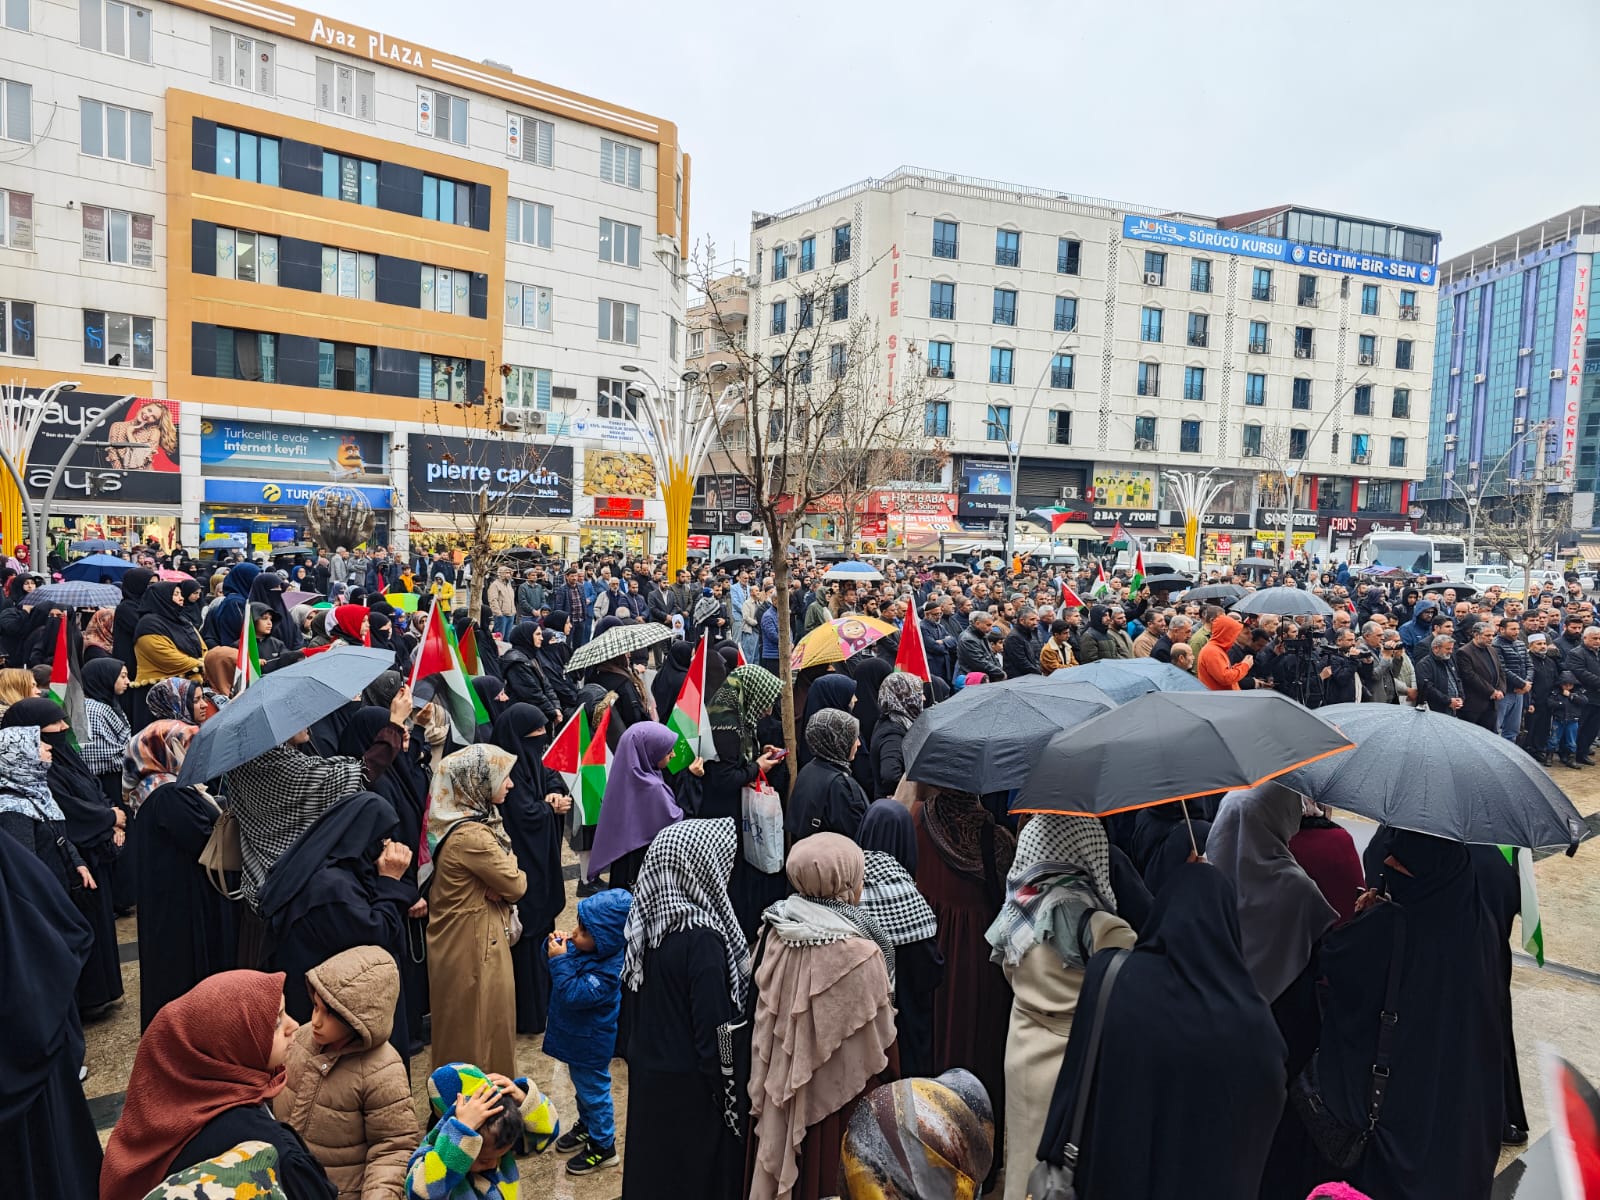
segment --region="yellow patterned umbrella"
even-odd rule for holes
[[[844,661],[881,638],[898,632],[893,625],[880,619],[858,613],[847,613],[818,627],[804,637],[794,649],[791,659],[791,667],[796,670],[816,665]]]

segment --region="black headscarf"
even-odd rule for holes
[[[891,797],[874,801],[863,816],[856,835],[856,841],[863,851],[877,851],[890,854],[914,877],[917,869],[918,857],[914,823],[909,809],[899,801]]]
[[[0,991],[7,999],[6,1032],[0,1043],[0,1125],[13,1128],[48,1088],[51,1075],[60,1071],[63,1060],[75,1066],[82,1061],[84,1039],[75,1006],[69,1001],[94,944],[92,928],[42,861],[8,834],[0,831]]]
[[[338,757],[341,742],[354,716],[362,706],[361,700],[346,703],[312,724],[309,729],[311,744],[317,755],[323,758]],[[366,747],[355,757],[360,758],[366,753]]]
[[[115,683],[126,668],[119,659],[104,656],[83,664],[80,673],[85,697],[109,705],[117,705],[119,701],[115,691]]]
[[[191,578],[191,579],[177,581],[184,601],[183,616],[199,630],[204,618],[202,599],[204,589],[201,583]]]
[[[491,725],[503,712],[506,702],[498,699],[504,688],[503,682],[498,677],[491,675],[479,675],[472,678],[472,685],[489,716]]]
[[[283,598],[285,586],[281,577],[275,572],[263,571],[250,583],[249,602],[265,604],[274,614],[273,636],[278,637],[288,650],[301,649],[304,643],[299,631],[289,617]]]
[[[368,619],[370,643],[372,647],[390,650],[394,656],[397,667],[404,662],[408,655],[408,651],[396,632],[390,612],[373,607],[369,611]]]
[[[799,765],[804,766],[814,756],[803,732],[809,728],[811,719],[816,713],[826,709],[836,709],[853,714],[851,703],[855,695],[856,684],[850,676],[836,673],[826,673],[813,680],[807,693],[802,715],[796,726],[801,738],[798,753]]]
[[[179,652],[197,659],[203,656],[206,648],[199,631],[186,616],[183,607],[173,597],[182,591],[176,583],[157,581],[147,588],[141,601],[139,621],[135,629],[135,640],[147,636],[164,636],[171,640]]]
[[[512,788],[500,810],[519,866],[528,873],[528,888],[519,906],[525,924],[535,931],[548,930],[566,905],[560,848],[562,820],[544,799],[549,792],[566,792],[562,782],[539,761],[549,743],[547,719],[542,709],[528,703],[513,703],[495,720],[490,741],[518,758],[511,772]],[[526,736],[539,728],[547,731],[544,737]]]
[[[861,657],[853,663],[853,674],[856,684],[856,702],[852,712],[858,719],[863,746],[870,745],[871,736],[880,714],[878,697],[881,684],[894,670],[892,663],[880,657],[868,655]]]
[[[1077,1177],[1086,1195],[1112,1195],[1134,1200],[1183,1195],[1203,1181],[1197,1195],[1234,1197],[1255,1196],[1285,1099],[1286,1047],[1267,1004],[1258,994],[1242,955],[1234,889],[1214,866],[1198,863],[1180,865],[1159,896],[1135,949],[1126,955],[1105,1012],[1098,1066],[1091,1084]],[[1092,1022],[1075,1020],[1038,1149],[1039,1157],[1059,1164],[1070,1130]],[[1094,1013],[1112,952],[1100,952],[1089,963],[1079,1004],[1080,1016]],[[1195,1112],[1227,1112],[1227,1122],[1196,1122]]]
[[[134,650],[135,632],[138,623],[141,603],[149,584],[155,577],[155,572],[145,567],[133,567],[125,573],[121,583],[123,599],[117,604],[113,627],[113,653],[128,666],[131,674],[137,670]]]
[[[368,882],[377,875],[375,863],[383,840],[395,836],[400,822],[392,803],[374,792],[359,792],[326,812],[301,835],[268,871],[257,897],[261,918],[279,934],[320,901],[314,884],[323,873],[336,868],[351,872],[359,881]]]
[[[115,814],[106,799],[99,781],[83,761],[65,729],[52,733],[42,732],[47,725],[65,722],[63,710],[50,699],[34,697],[12,704],[0,719],[0,728],[39,726],[41,740],[52,748],[52,760],[46,777],[49,789],[65,817],[67,837],[81,849],[96,849],[109,840],[115,825]]]
[[[396,840],[403,841],[416,855],[420,848],[424,815],[427,808],[429,777],[420,760],[426,749],[419,731],[412,733],[410,747],[402,751],[371,789],[391,803],[398,817],[399,831],[394,836]],[[368,705],[355,710],[341,736],[338,748],[339,755],[360,759],[372,745],[379,731],[391,721],[387,707]],[[418,862],[415,856],[406,877],[414,879]]]

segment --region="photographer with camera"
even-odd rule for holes
[[[1367,693],[1375,691],[1374,658],[1370,647],[1358,643],[1353,631],[1346,625],[1337,632],[1334,646],[1320,646],[1321,658],[1316,678],[1321,681],[1320,697],[1308,697],[1306,702],[1311,708],[1340,703],[1352,703],[1358,700],[1358,686]]]
[[[1392,704],[1415,703],[1418,694],[1415,670],[1397,631],[1384,629],[1375,622],[1368,622],[1363,629],[1364,640],[1371,647],[1375,636],[1378,644],[1374,665],[1374,687],[1363,699],[1367,701]]]

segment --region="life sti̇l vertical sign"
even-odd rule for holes
[[[1168,219],[1127,215],[1124,219],[1123,238],[1221,254],[1228,254],[1268,260],[1292,265],[1374,277],[1397,282],[1432,286],[1436,283],[1436,270],[1432,265],[1300,243],[1250,232],[1193,225]]]

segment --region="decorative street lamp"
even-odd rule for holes
[[[642,366],[623,364],[622,371],[643,376],[654,387],[654,394],[641,387],[628,388],[627,397],[636,402],[636,411],[630,409],[627,416],[646,443],[660,479],[667,515],[668,543],[667,570],[670,577],[686,565],[688,527],[696,477],[715,438],[743,392],[741,383],[730,383],[714,398],[709,386],[711,379],[729,370],[727,363],[714,363],[704,375],[708,388],[697,392],[692,385],[703,378],[697,371],[684,372],[677,392],[667,392]]]
[[[1213,476],[1219,468],[1214,467],[1202,474],[1189,471],[1168,470],[1163,473],[1163,478],[1183,515],[1186,553],[1194,557],[1198,566],[1203,566],[1204,548],[1202,528],[1205,514],[1227,484],[1227,480],[1213,480]]]

